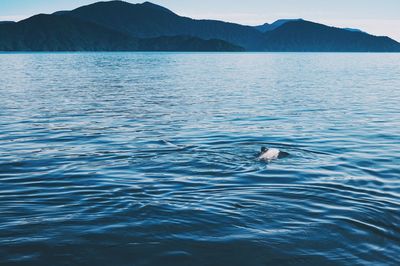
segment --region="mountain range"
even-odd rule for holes
[[[140,4],[133,4],[121,1],[97,2],[69,11],[61,11],[51,14],[40,14],[18,22],[0,22],[0,51],[249,51],[296,52],[400,52],[400,43],[388,37],[380,37],[371,35],[359,30],[336,28],[300,19],[283,19],[272,23],[254,27],[214,20],[198,20],[180,16],[170,10],[158,5],[147,2]]]
[[[288,22],[298,21],[302,21],[302,19],[280,19],[271,24],[267,23],[264,24],[259,26],[255,26],[254,28],[255,28],[261,32],[265,33],[266,32],[274,30]]]

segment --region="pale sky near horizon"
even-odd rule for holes
[[[338,27],[358,28],[374,35],[385,35],[400,41],[400,0],[331,0],[327,1],[319,0],[249,0],[243,1],[221,0],[152,0],[151,2],[164,6],[181,15],[194,18],[209,19],[216,19],[250,25],[262,24],[266,22],[270,23],[280,18],[300,18]],[[13,20],[17,21],[39,13],[51,13],[56,11],[73,9],[79,6],[96,2],[96,0],[0,0],[0,20]],[[127,2],[138,3],[143,1],[127,0]]]

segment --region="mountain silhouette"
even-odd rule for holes
[[[192,36],[204,39],[220,39],[237,45],[243,47],[247,50],[260,50],[264,47],[265,39],[261,33],[252,27],[212,20],[196,20],[186,17],[182,17],[163,7],[147,2],[140,4],[132,4],[121,1],[111,1],[109,2],[100,2],[78,8],[71,11],[64,11],[54,13],[57,15],[67,16],[81,19],[137,37],[142,38],[151,38],[163,36],[174,36],[181,35]]]
[[[359,29],[353,28],[343,28],[343,29],[353,32],[364,32],[365,34],[365,32]]]
[[[121,1],[112,1],[108,2],[99,2],[69,11],[60,11],[50,15],[37,15],[17,23],[7,22],[0,23],[0,51],[244,51],[324,52],[400,52],[400,43],[386,37],[378,37],[359,31],[332,27],[300,19],[283,19],[272,23],[254,27],[214,20],[198,20],[178,15],[166,8],[147,2],[140,4],[132,4]]]
[[[118,32],[90,23],[67,17],[56,16],[40,14],[16,23],[0,25],[0,50],[5,51],[98,51],[127,50],[139,47],[136,39]]]
[[[264,33],[264,32],[268,31],[271,26],[271,24],[267,23],[264,24],[255,26],[254,27],[255,29],[259,31]]]
[[[196,37],[188,36],[163,36],[161,37],[139,39],[139,51],[188,51],[186,52],[193,51],[191,52],[200,51],[233,51],[237,52],[240,51],[244,51],[244,48],[228,43],[228,42],[216,39],[204,40]]]
[[[266,23],[262,25],[259,26],[255,26],[256,29],[263,33],[277,29],[277,28],[282,26],[288,22],[295,21],[300,21],[303,19],[280,19],[271,24]]]
[[[267,40],[266,51],[283,51],[306,52],[382,52],[386,51],[393,52],[400,52],[400,44],[397,42],[387,37],[378,37],[367,34],[366,33],[337,28],[303,20],[286,22],[276,29],[265,33]]]
[[[241,51],[244,49],[221,40],[203,40],[199,38],[188,36],[179,36],[148,39],[137,38],[118,31],[89,22],[66,16],[48,15],[40,14],[16,23],[8,23],[0,24],[0,51]]]
[[[0,21],[0,26],[1,24],[5,24],[16,23],[13,21]]]

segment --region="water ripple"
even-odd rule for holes
[[[0,54],[0,100],[0,264],[153,265],[398,265],[400,249],[400,190],[399,175],[400,150],[399,99],[400,71],[398,55],[370,54],[268,54],[85,53],[81,54]],[[289,157],[268,163],[257,160],[262,146],[277,148],[289,153]]]

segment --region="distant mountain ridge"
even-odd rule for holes
[[[266,50],[271,51],[294,52],[382,52],[386,51],[393,52],[400,52],[399,47],[399,43],[387,37],[376,37],[363,32],[353,31],[328,26],[303,20],[291,21],[286,23],[274,30],[265,33],[267,40],[267,46]]]
[[[16,22],[13,21],[0,21],[0,25],[3,24],[11,24]]]
[[[181,36],[150,38],[139,38],[93,23],[76,18],[64,16],[39,14],[17,23],[8,23],[0,24],[0,51],[243,51],[242,47],[234,45],[222,40],[218,40],[214,39],[206,40],[191,36]]]
[[[258,26],[255,26],[255,28],[261,32],[265,33],[266,32],[274,30],[282,26],[288,22],[298,21],[302,21],[304,19],[280,19],[271,24],[266,23],[262,25]]]
[[[138,49],[138,41],[135,39],[121,33],[108,29],[104,29],[95,24],[85,22],[67,17],[56,16],[40,14],[19,22],[11,24],[0,25],[0,50],[5,51],[84,51],[88,50],[97,51],[128,50],[132,48]]]
[[[360,32],[367,33],[359,29],[351,28],[343,28],[343,29],[353,32]]]
[[[109,2],[99,2],[89,5],[81,7],[71,11],[56,12],[55,14],[77,18],[95,23],[102,26],[114,29],[129,35],[141,38],[151,38],[163,36],[172,36],[183,35],[194,36],[203,39],[220,39],[243,47],[247,50],[262,50],[265,40],[263,35],[252,27],[219,21],[211,20],[196,20],[189,18],[180,16],[165,8],[149,2],[145,2],[142,4],[132,4],[121,1],[111,1]]]
[[[69,11],[59,11],[49,15],[38,15],[16,23],[0,23],[0,51],[242,51],[327,52],[400,52],[400,43],[386,37],[377,37],[357,30],[336,28],[300,19],[283,19],[272,23],[254,27],[214,20],[197,20],[181,16],[164,7],[147,2],[140,4],[132,4],[121,1],[111,1],[109,2],[99,2]]]

